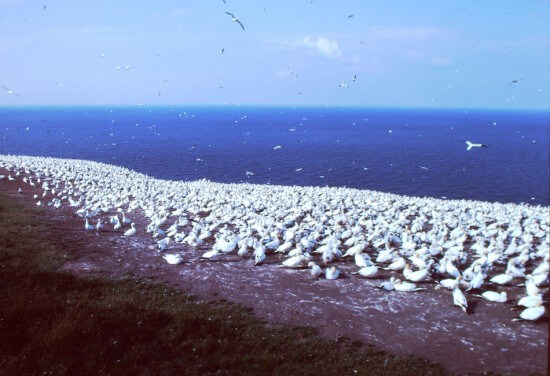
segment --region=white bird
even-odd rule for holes
[[[104,226],[101,220],[102,219],[98,219],[96,226],[96,230],[98,230],[98,231],[104,228]]]
[[[541,302],[536,305],[536,306],[528,308],[522,311],[519,318],[520,319],[532,321],[536,321],[537,320],[544,315],[545,311],[545,307],[541,304],[543,303]]]
[[[282,265],[277,266],[279,267],[296,268],[300,268],[305,266],[303,261],[306,261],[306,256],[302,255],[300,255],[289,258],[282,262]]]
[[[517,304],[518,306],[522,306],[528,308],[534,307],[540,304],[542,304],[542,296],[540,295],[532,296],[528,295],[520,299]]]
[[[320,266],[319,266],[314,262],[312,261],[308,263],[308,267],[312,268],[311,269],[311,273],[314,277],[318,277],[319,276],[322,274],[322,270]]]
[[[507,301],[507,292],[503,291],[499,293],[494,291],[486,291],[479,295],[478,296],[483,298],[489,301],[495,302],[504,303]]]
[[[403,272],[405,278],[411,281],[416,282],[422,281],[427,278],[428,274],[428,269],[422,269],[417,271],[411,272],[413,271],[410,271],[410,267],[407,263]],[[405,276],[405,270],[409,270],[410,272]]]
[[[423,290],[426,288],[418,288],[415,284],[408,282],[402,281],[398,279],[394,282],[394,287],[396,291],[404,292],[417,291]]]
[[[6,87],[2,85],[0,85],[2,88],[6,90],[8,94],[11,94],[19,97],[21,96],[17,93]]]
[[[131,236],[135,234],[137,230],[136,231],[135,225],[132,221],[131,226],[131,228],[126,231],[123,235],[126,236]]]
[[[382,283],[379,287],[380,288],[387,291],[391,291],[395,289],[395,283],[394,285],[395,279],[394,277],[391,277],[389,281],[386,281]]]
[[[245,27],[244,26],[239,19],[235,17],[232,13],[226,11],[225,13],[231,16],[232,18],[232,22],[235,22],[239,24],[244,31],[245,29]]]
[[[275,146],[273,149],[276,150],[280,149],[283,147],[280,145]]]
[[[340,272],[336,267],[332,266],[332,267],[326,269],[325,271],[325,275],[326,279],[330,280],[334,280],[339,278]]]
[[[164,251],[170,243],[171,238],[167,237],[161,240],[157,241],[157,246],[160,252]]]
[[[478,147],[476,148],[486,147],[486,145],[484,144],[478,143],[478,144],[470,142],[471,141],[465,141],[467,145],[467,151],[472,150],[470,149]]]
[[[85,229],[86,231],[90,231],[94,230],[94,225],[93,227],[90,223],[89,225],[88,217],[86,217],[85,220]]]
[[[344,88],[350,89],[349,88],[349,86],[348,85],[344,83],[341,83],[340,82],[339,87]]]
[[[183,263],[183,259],[181,255],[177,254],[167,254],[163,255],[163,257],[169,264],[174,265],[180,264]]]
[[[378,267],[374,265],[370,266],[363,267],[357,272],[353,273],[365,278],[370,278],[375,277],[378,273]]]
[[[206,252],[202,254],[201,259],[206,260],[214,260],[219,254],[220,253],[218,249],[213,249],[211,250]]]
[[[501,285],[505,285],[511,282],[514,276],[509,273],[502,273],[491,278],[490,281],[490,282]]]
[[[468,305],[467,301],[464,295],[461,290],[458,286],[457,286],[453,288],[453,299],[454,305],[456,305],[460,307],[463,311],[467,313]]]

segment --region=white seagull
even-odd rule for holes
[[[235,17],[232,13],[226,11],[225,13],[231,16],[232,18],[232,22],[236,22],[237,23],[241,26],[244,31],[245,29],[245,27],[244,26],[239,19]]]

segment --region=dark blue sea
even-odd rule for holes
[[[343,186],[409,195],[549,205],[549,141],[550,113],[541,111],[512,111],[389,109],[317,107],[139,107],[54,107],[0,108],[0,154],[17,154],[85,159],[121,165],[158,178],[187,181],[205,178],[213,181],[312,186]],[[465,140],[487,144],[486,148],[466,149]]]

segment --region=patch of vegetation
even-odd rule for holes
[[[196,298],[166,286],[129,278],[117,279],[77,276],[57,269],[71,256],[48,237],[51,223],[41,217],[41,210],[0,195],[0,375],[35,374],[73,375],[77,374],[160,375],[324,375],[367,375],[436,375],[447,374],[442,367],[416,357],[398,357],[343,339],[332,341],[320,338],[312,328],[296,328],[280,325],[269,325],[259,320],[245,307],[223,301],[212,303],[199,302]]]

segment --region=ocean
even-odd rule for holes
[[[351,107],[267,107],[229,106],[85,107],[0,107],[0,154],[13,154],[85,159],[120,165],[161,179],[190,181],[204,178],[215,182],[319,186],[342,186],[415,196],[549,205],[549,143],[550,113],[542,111],[382,109]],[[466,141],[487,144],[486,148],[466,149]]]

